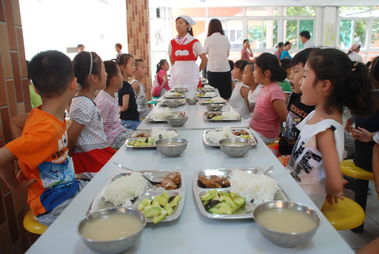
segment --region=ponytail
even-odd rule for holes
[[[333,48],[329,48],[325,49],[314,49],[311,53],[310,57],[307,63],[315,73],[317,83],[318,80],[329,80],[332,84],[331,95],[326,99],[325,110],[329,112],[336,107],[341,113],[345,105],[351,110],[352,114],[365,116],[373,112],[373,107],[374,99],[371,92],[372,88],[368,75],[368,70],[367,66],[361,63],[351,61],[344,52]]]
[[[165,59],[161,59],[157,65],[156,64],[157,68],[156,73],[158,73],[162,68],[162,66],[168,61]]]

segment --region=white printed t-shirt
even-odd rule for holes
[[[344,129],[342,125],[334,120],[330,119],[326,119],[314,124],[307,124],[314,114],[313,110],[304,120],[296,126],[300,130],[300,134],[294,147],[288,166],[291,171],[291,175],[296,179],[300,179],[299,184],[317,206],[321,208],[326,197],[325,184],[325,171],[322,156],[319,150],[317,150],[316,139],[316,135],[330,128],[333,130],[336,146],[337,153],[340,161],[342,160],[344,148]]]

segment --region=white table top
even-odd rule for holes
[[[78,195],[62,214],[32,246],[26,253],[48,253],[52,251],[56,253],[93,253],[80,239],[77,232],[78,223],[85,215],[94,196],[104,185],[110,177],[118,171],[114,165],[114,160],[137,170],[148,169],[154,169],[167,170],[180,168],[185,180],[185,203],[182,215],[177,221],[146,226],[138,245],[127,253],[158,253],[173,254],[184,253],[188,254],[201,253],[217,253],[221,254],[242,253],[354,253],[334,228],[330,224],[269,150],[258,137],[258,147],[251,149],[247,155],[242,158],[230,158],[217,148],[207,147],[202,143],[202,130],[180,130],[179,134],[188,140],[187,148],[180,157],[172,158],[165,157],[155,150],[126,150],[123,146],[95,177]],[[253,220],[221,221],[208,219],[201,215],[196,206],[192,191],[192,180],[194,171],[198,169],[227,167],[232,168],[250,167],[255,166],[265,168],[274,166],[273,176],[277,179],[280,185],[291,200],[300,202],[315,208],[319,212],[321,219],[320,227],[310,242],[303,246],[293,249],[288,249],[277,247],[260,234]]]
[[[180,130],[181,129],[185,130],[186,129],[198,129],[202,130],[210,128],[215,128],[231,126],[232,127],[249,127],[249,119],[241,119],[241,121],[221,122],[214,122],[203,120],[204,114],[207,110],[205,105],[200,105],[199,103],[195,105],[188,105],[188,104],[174,108],[169,110],[176,112],[184,111],[188,115],[188,119],[186,123],[181,127],[172,127],[167,123],[152,123],[148,121],[144,120],[137,128],[139,130],[151,129],[155,127],[164,128],[172,128]],[[221,111],[230,111],[231,107],[226,103]],[[160,106],[158,103],[150,113],[151,115],[157,109],[165,106]]]

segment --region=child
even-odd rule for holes
[[[236,61],[236,66],[243,66],[241,65],[245,65],[242,77],[242,82],[238,81],[236,85],[235,84],[231,97],[230,95],[229,103],[232,108],[236,111],[240,113],[242,118],[249,118],[250,116],[250,110],[248,98],[247,98],[250,90],[250,86],[248,86],[252,84],[252,81],[255,85],[254,81],[254,77],[253,73],[254,69],[254,66],[250,66],[248,63],[246,66],[247,61],[243,60]],[[234,71],[239,73],[239,69],[236,67],[238,70]],[[244,61],[242,63],[240,62],[238,61]],[[248,82],[247,84],[244,82]]]
[[[344,149],[344,129],[342,125],[342,115],[343,107],[347,106],[353,114],[363,114],[371,111],[373,100],[370,93],[371,89],[366,66],[360,63],[352,63],[348,57],[340,50],[329,48],[325,49],[315,49],[306,63],[301,88],[302,93],[301,102],[307,105],[314,105],[315,109],[296,127],[301,131],[299,137],[294,147],[289,164],[292,175],[320,209],[327,194],[327,200],[332,203],[343,197],[344,182],[339,165]]]
[[[291,42],[287,41],[286,41],[284,45],[283,50],[280,57],[280,60],[288,58],[288,59],[292,59],[292,58],[288,51],[290,50],[292,46]]]
[[[75,178],[74,171],[68,155],[66,125],[64,116],[66,106],[75,94],[77,88],[71,61],[66,55],[57,51],[46,51],[35,55],[29,64],[30,76],[36,89],[41,96],[43,101],[42,105],[32,110],[28,115],[21,136],[10,142],[0,149],[0,177],[12,190],[28,188],[28,204],[38,221],[46,225],[50,225],[78,192],[79,185]],[[20,169],[19,173],[16,177],[13,167],[13,162],[17,158]]]
[[[157,65],[156,78],[156,82],[152,90],[152,96],[157,97],[159,97],[163,95],[164,93],[170,89],[168,85],[169,82],[168,79],[167,71],[169,70],[169,64],[167,60],[165,59],[161,59],[159,63]]]
[[[308,58],[309,54],[312,49],[309,48],[297,53],[291,62],[291,72],[289,76],[290,83],[291,83],[293,92],[290,97],[287,107],[288,113],[286,121],[286,125],[283,133],[281,138],[279,142],[279,153],[282,155],[290,155],[298,137],[299,131],[296,127],[310,112],[314,110],[314,106],[308,106],[301,103],[301,93],[300,86],[304,71],[304,66]]]
[[[285,96],[280,87],[279,82],[284,80],[286,74],[283,69],[279,66],[279,62],[273,54],[267,53],[262,53],[255,61],[254,73],[255,83],[263,85],[256,99],[256,105],[249,126],[257,132],[266,144],[271,143],[279,136],[281,122],[285,121],[288,112],[286,108]]]
[[[96,90],[104,89],[106,80],[106,74],[104,65],[101,59],[96,53],[83,51],[76,55],[73,61],[75,74],[80,88],[76,97],[72,99],[69,115],[71,123],[68,129],[69,145],[70,152],[73,157],[74,167],[78,178],[87,179],[92,179],[93,175],[101,169],[108,160],[112,157],[115,152],[109,145],[104,130],[101,115],[93,100]]]
[[[99,110],[102,117],[104,130],[107,140],[108,144],[113,148],[118,149],[124,144],[126,139],[130,136],[133,131],[125,128],[121,124],[121,120],[119,117],[119,110],[118,101],[114,94],[123,86],[123,77],[120,69],[115,61],[104,61],[105,69],[107,73],[106,86],[103,90],[102,89],[96,97],[95,102]]]
[[[146,92],[145,86],[142,82],[142,81],[146,76],[147,73],[145,64],[142,59],[137,59],[136,58],[135,63],[136,70],[134,75],[134,79],[131,83],[131,85],[136,95],[136,97],[137,109],[140,115],[140,118],[143,119],[149,114],[150,110],[147,105],[146,94],[145,90]]]
[[[118,101],[120,108],[121,114],[120,112],[121,123],[125,128],[135,130],[140,123],[140,117],[137,108],[136,98],[135,93],[131,85],[128,80],[134,76],[135,72],[135,64],[134,57],[129,54],[121,54],[117,59],[117,64],[118,64],[123,75],[123,87],[119,90],[118,95]]]
[[[286,72],[286,78],[284,81],[280,82],[280,85],[283,92],[286,96],[286,102],[289,96],[292,92],[291,85],[289,81],[288,82],[288,78],[290,74],[291,68],[290,69],[291,60],[286,58],[287,59],[284,59],[280,60],[280,65],[282,69]]]
[[[176,29],[178,33],[178,37],[170,41],[168,53],[170,57],[170,61],[172,65],[170,82],[169,84],[170,88],[175,87],[183,87],[193,89],[197,87],[200,81],[200,77],[199,73],[203,70],[206,64],[207,60],[204,49],[202,47],[199,41],[193,37],[192,25],[197,24],[188,16],[182,15],[176,18]],[[197,66],[196,61],[197,57],[201,58],[200,68]]]
[[[274,52],[274,55],[278,58],[276,59],[280,60],[281,54],[283,50],[284,44],[283,42],[279,42],[276,46],[277,47],[274,47],[278,49]]]

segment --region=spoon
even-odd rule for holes
[[[162,181],[153,180],[153,176],[151,175],[152,176],[147,176],[143,173],[141,173],[142,177],[143,177],[149,182],[154,185],[156,184],[160,184],[161,182]],[[114,162],[114,164],[123,169],[133,172],[139,172],[137,171],[136,171],[123,165],[116,162]]]
[[[271,166],[264,172],[264,175],[269,176],[272,174],[273,170],[273,168],[275,167]]]

